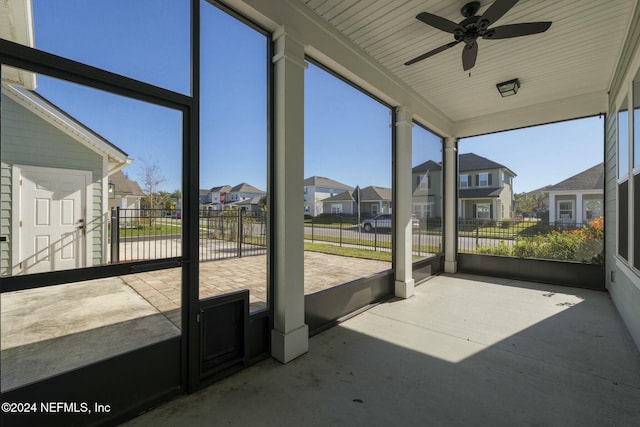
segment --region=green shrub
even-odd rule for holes
[[[476,249],[476,253],[483,254],[491,255],[506,256],[512,256],[512,251],[506,243],[505,241],[501,240],[498,246],[478,246]]]

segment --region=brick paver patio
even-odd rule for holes
[[[250,292],[250,311],[256,311],[266,307],[267,299],[266,266],[266,255],[258,255],[205,262],[200,263],[200,298],[202,299],[248,288]],[[338,256],[306,251],[304,255],[304,278],[305,294],[310,294],[391,268],[391,262],[378,261]],[[141,273],[121,277],[125,282],[177,326],[180,327],[181,269],[172,269]]]

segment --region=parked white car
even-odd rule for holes
[[[391,230],[392,224],[392,214],[380,214],[372,218],[363,221],[362,224],[364,231],[369,232],[376,230]],[[414,215],[412,215],[412,224],[413,228],[419,228],[419,219]]]

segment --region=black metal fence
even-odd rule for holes
[[[266,254],[266,237],[267,233],[266,212],[248,212],[241,210],[234,210],[218,211],[206,210],[200,212],[199,223],[200,261],[204,261],[263,254]]]
[[[176,257],[182,254],[182,222],[180,212],[166,209],[131,209],[113,208],[111,212],[110,227],[110,251],[112,263]],[[230,210],[226,211],[201,211],[199,217],[199,259],[205,261],[262,254],[266,253],[266,216],[264,212],[246,212],[242,210]]]
[[[598,263],[603,262],[603,249],[604,243],[603,218],[585,224],[567,223],[548,224],[542,221],[514,221],[458,220],[458,248],[459,252]],[[182,220],[179,212],[163,209],[128,209],[114,208],[111,212],[110,231],[111,263],[176,257],[182,254]],[[246,212],[242,210],[214,211],[200,211],[199,220],[199,260],[204,261],[265,254],[267,229],[265,212]],[[320,216],[305,219],[304,230],[304,241],[383,252],[392,252],[391,219],[368,219],[359,223],[356,217],[336,216]],[[412,252],[414,259],[430,256],[442,252],[442,223],[440,219],[414,218],[412,220]]]
[[[574,261],[590,263],[603,263],[604,234],[602,217],[587,223],[549,223],[542,221],[515,221],[459,220],[458,227],[458,248],[459,252],[543,259]]]
[[[305,240],[312,243],[330,244],[342,247],[350,247],[383,252],[392,250],[391,219],[366,219],[359,223],[357,217],[333,215],[305,218]],[[440,252],[442,248],[442,224],[440,219],[420,219],[414,218],[412,222],[413,234],[412,250],[415,257],[421,257]]]

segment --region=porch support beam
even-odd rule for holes
[[[548,220],[549,224],[552,224],[556,222],[556,203],[555,194],[551,193],[549,195],[549,202],[548,200],[549,205],[548,208],[549,216]]]
[[[457,138],[451,137],[445,138],[444,159],[444,239],[445,253],[444,270],[448,273],[457,273],[457,214],[456,209],[458,197],[457,185],[458,165],[457,158],[458,146],[458,142]]]
[[[582,193],[578,192],[576,195],[575,214],[575,220],[576,224],[582,224],[583,222],[583,197]]]
[[[395,197],[394,203],[395,226],[395,279],[395,296],[402,298],[410,298],[414,293],[415,282],[412,276],[412,243],[413,239],[412,232],[411,210],[412,204],[412,169],[411,165],[412,157],[412,114],[406,107],[402,106],[397,109],[395,125],[396,134],[395,149]]]
[[[272,357],[283,363],[287,363],[308,351],[308,327],[304,322],[304,197],[303,193],[304,137],[304,71],[306,67],[304,55],[304,46],[287,33],[284,27],[280,27],[274,34],[275,50],[273,59],[274,67],[274,106],[275,122],[273,175],[273,199],[274,207],[271,214],[274,222],[273,250],[272,259],[273,266],[274,294],[271,299],[274,309],[274,325],[271,338],[271,347]]]

